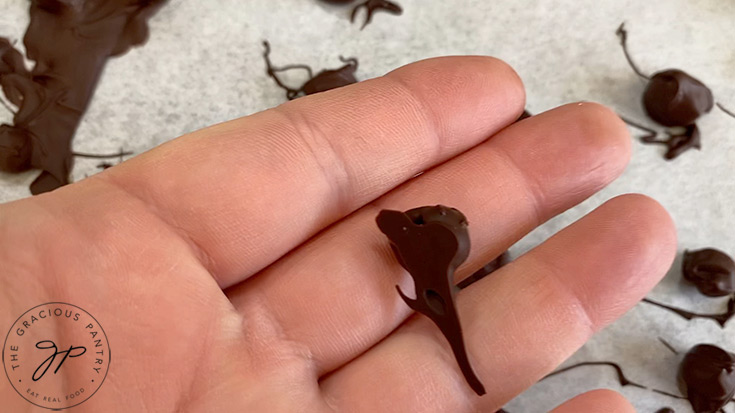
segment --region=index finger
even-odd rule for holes
[[[509,66],[495,58],[474,56],[435,58],[408,65],[384,76],[339,89],[303,98],[257,114],[204,129],[167,143],[97,176],[111,186],[141,200],[141,207],[151,210],[187,240],[222,288],[240,282],[268,265],[322,229],[419,173],[476,145],[516,119],[522,113],[525,98],[521,81]]]

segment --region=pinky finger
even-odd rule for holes
[[[635,413],[635,409],[625,397],[614,391],[606,389],[599,389],[584,393],[571,399],[554,409],[551,413]]]

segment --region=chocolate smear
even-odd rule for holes
[[[701,318],[710,319],[717,322],[723,329],[725,326],[735,314],[735,297],[731,296],[727,303],[727,311],[720,314],[705,314],[695,313],[685,310],[664,304],[645,298],[641,301],[649,304],[668,310],[688,320],[691,320],[695,318]]]
[[[467,218],[455,208],[438,205],[415,208],[405,212],[390,210],[383,210],[378,214],[376,221],[379,228],[390,240],[390,244],[401,266],[406,269],[414,280],[416,299],[408,298],[397,285],[397,292],[410,308],[428,317],[436,324],[450,344],[461,371],[471,388],[479,395],[485,394],[484,387],[473,371],[467,356],[460,323],[455,304],[455,296],[459,289],[453,282],[454,273],[457,267],[468,258],[470,247]]]
[[[683,275],[686,280],[694,284],[701,293],[707,296],[714,297],[726,296],[735,293],[735,262],[730,256],[723,252],[716,249],[708,248],[704,249],[691,251],[685,251],[682,266]]]
[[[471,275],[459,282],[456,286],[460,289],[464,289],[500,268],[510,262],[511,260],[509,252],[507,250],[497,257],[481,268],[476,271]]]
[[[164,4],[165,0],[32,0],[30,4],[30,22],[23,40],[28,58],[36,63],[31,71],[25,68],[21,53],[6,39],[0,39],[0,84],[7,99],[19,108],[13,119],[13,125],[0,124],[0,171],[19,172],[33,168],[42,169],[41,173],[30,186],[33,195],[50,191],[68,183],[74,155],[71,149],[71,141],[82,117],[88,106],[107,59],[124,53],[133,46],[143,44],[148,38],[147,20]]]
[[[266,63],[266,69],[267,75],[273,79],[279,87],[285,90],[287,99],[292,100],[301,96],[322,92],[356,83],[358,82],[354,75],[358,67],[358,61],[355,57],[346,59],[341,56],[339,58],[345,65],[337,69],[329,70],[324,70],[314,76],[310,66],[302,64],[295,64],[279,67],[273,66],[270,60],[270,56],[271,49],[268,41],[262,41],[265,49],[263,56]],[[298,89],[290,88],[283,83],[278,76],[277,73],[294,69],[301,69],[307,72],[309,79]]]
[[[696,413],[715,413],[731,400],[735,392],[735,356],[731,353],[713,345],[707,344],[700,344],[689,350],[684,357],[680,365],[677,378],[680,391],[686,396]]]

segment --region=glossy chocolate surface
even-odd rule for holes
[[[708,344],[701,344],[694,347],[687,352],[679,367],[678,376],[678,383],[680,391],[687,397],[696,413],[715,413],[732,399],[735,392],[735,357],[730,353],[716,346]]]
[[[693,124],[697,118],[710,111],[714,105],[714,99],[711,90],[700,81],[688,74],[678,69],[670,69],[653,74],[643,95],[643,101],[646,111],[651,118],[658,123],[665,126],[687,126]]]
[[[683,275],[686,280],[694,284],[701,293],[708,296],[715,297],[726,296],[735,293],[735,262],[730,256],[723,252],[712,248],[690,251],[685,251],[682,266]]]
[[[23,40],[27,57],[36,64],[29,72],[22,63],[21,54],[5,39],[0,40],[0,83],[7,98],[20,109],[14,114],[13,125],[0,125],[0,170],[17,172],[33,168],[42,169],[41,173],[31,185],[31,193],[37,194],[49,191],[69,183],[69,174],[73,164],[72,139],[91,98],[107,59],[125,53],[130,47],[144,43],[148,36],[147,20],[164,4],[165,0],[36,0],[30,2],[30,22]]]
[[[470,247],[467,219],[461,212],[453,208],[438,205],[417,208],[404,212],[392,210],[382,210],[376,218],[379,229],[389,238],[391,246],[401,266],[409,272],[414,281],[416,299],[409,298],[396,286],[400,296],[410,308],[427,316],[436,324],[450,344],[458,364],[471,388],[479,395],[485,394],[484,387],[475,374],[468,359],[455,303],[455,294],[460,290],[453,282],[455,269],[468,258]]]

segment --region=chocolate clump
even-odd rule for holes
[[[656,73],[652,76],[644,93],[643,98],[644,106],[649,116],[655,121],[664,126],[687,126],[693,124],[697,118],[706,113],[710,112],[714,105],[714,98],[710,89],[697,79],[678,69],[670,69]]]
[[[400,265],[409,272],[414,281],[416,299],[408,298],[397,285],[397,292],[410,308],[427,316],[436,324],[450,344],[461,371],[471,388],[479,395],[485,394],[484,387],[475,374],[468,360],[454,298],[459,289],[453,282],[454,273],[457,267],[468,258],[470,247],[467,219],[459,210],[440,205],[416,208],[405,212],[390,210],[382,210],[376,218],[377,226],[387,237]]]
[[[125,53],[130,47],[144,43],[148,36],[147,20],[164,4],[165,0],[109,0],[87,1],[61,0],[35,0],[30,2],[30,22],[23,40],[28,58],[36,63],[30,72],[24,66],[22,56],[6,39],[0,39],[0,84],[7,99],[19,108],[14,114],[13,125],[0,125],[0,170],[18,172],[33,168],[42,169],[41,173],[30,186],[32,194],[44,193],[69,183],[69,175],[73,165],[72,138],[90,101],[107,59]]]
[[[678,383],[680,391],[686,396],[696,413],[715,413],[733,398],[735,391],[735,357],[730,353],[716,346],[708,344],[700,344],[689,350],[680,364],[678,374]]]
[[[682,267],[684,278],[688,281],[694,284],[701,293],[707,296],[714,297],[726,296],[735,293],[735,261],[729,256],[723,252],[715,249],[708,248],[694,251],[685,251]]]
[[[711,111],[715,103],[711,90],[699,80],[679,69],[670,69],[658,72],[651,76],[644,74],[633,61],[627,49],[627,32],[621,23],[616,33],[620,38],[622,47],[627,61],[636,74],[648,82],[642,99],[645,110],[651,119],[664,126],[685,128],[683,133],[675,135],[667,132],[668,139],[656,139],[657,133],[651,129],[631,121],[624,120],[630,125],[648,132],[646,136],[642,137],[642,142],[666,145],[668,149],[665,155],[665,159],[672,160],[690,148],[701,149],[701,137],[695,122],[699,117]],[[729,112],[717,104],[725,113]]]
[[[287,99],[292,100],[303,95],[309,95],[334,89],[356,83],[355,73],[358,67],[358,61],[355,57],[346,59],[340,56],[340,59],[345,65],[337,69],[329,70],[323,70],[314,77],[311,67],[301,64],[294,64],[281,67],[276,67],[272,65],[269,57],[271,50],[269,42],[265,41],[263,43],[265,50],[263,55],[266,63],[266,71],[269,77],[273,78],[277,85],[286,91]],[[298,89],[291,88],[285,85],[276,74],[290,69],[302,69],[307,72],[309,79]]]

